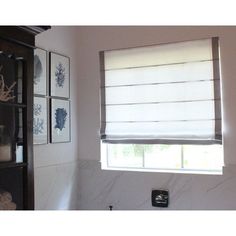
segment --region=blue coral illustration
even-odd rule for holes
[[[39,116],[41,114],[42,110],[42,105],[38,104],[34,104],[33,108],[34,116]]]
[[[33,127],[33,133],[36,135],[42,134],[44,130],[44,120],[39,118],[34,118]]]
[[[34,84],[36,85],[40,82],[40,78],[42,74],[43,70],[43,67],[40,59],[38,55],[35,55],[34,58]]]
[[[38,135],[43,133],[44,131],[44,119],[38,118],[38,116],[40,116],[42,112],[42,105],[40,104],[34,104],[33,109],[34,116],[33,125],[33,131],[34,135]]]
[[[56,67],[55,75],[56,85],[58,87],[63,88],[66,76],[65,72],[65,68],[61,62],[60,61]]]
[[[65,125],[67,117],[67,113],[66,109],[62,108],[57,108],[55,112],[55,119],[56,123],[54,127],[55,129],[59,129],[61,132],[65,127]]]

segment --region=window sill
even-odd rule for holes
[[[183,169],[168,169],[146,168],[130,167],[124,168],[126,167],[112,167],[102,166],[101,169],[103,170],[107,170],[124,171],[142,172],[147,172],[164,173],[172,173],[177,174],[175,173],[186,174],[211,175],[223,175],[223,168],[218,170],[201,170]]]

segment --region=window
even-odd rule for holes
[[[219,57],[219,47],[218,38],[205,39],[165,44],[144,47],[105,51],[100,54],[102,63],[101,74],[101,132],[102,154],[102,167],[111,168],[162,170],[186,170],[209,171],[216,172],[221,170],[223,163],[221,120],[220,74]]]

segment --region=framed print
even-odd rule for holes
[[[50,138],[51,136],[51,142],[54,143],[69,142],[71,141],[70,118],[70,101],[61,99],[53,99],[52,97],[51,102],[51,128],[51,132]]]
[[[47,51],[40,48],[36,48],[34,51],[34,94],[37,95],[47,95]]]
[[[70,61],[68,57],[61,55],[56,53],[50,52],[50,96],[57,97],[65,98],[69,98],[70,96]]]
[[[34,96],[33,115],[34,115],[33,122],[33,136],[34,144],[47,144],[48,142],[48,133],[47,116],[48,112],[47,111],[47,98]]]

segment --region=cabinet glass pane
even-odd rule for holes
[[[24,109],[15,107],[4,105],[0,105],[0,162],[14,161],[21,162],[23,161],[23,110]]]
[[[5,169],[1,169],[0,174],[0,191],[7,192],[11,195],[12,199],[3,205],[1,203],[0,207],[5,207],[2,209],[0,208],[0,212],[6,207],[11,209],[15,209],[11,207],[14,207],[14,204],[17,210],[22,210],[24,209],[23,198],[23,168],[9,168]]]
[[[16,62],[17,68],[17,75],[16,82],[17,80],[16,87],[17,88],[16,95],[16,102],[19,103],[23,103],[23,63],[22,61],[18,61]]]
[[[0,96],[0,101],[2,102],[15,103],[22,103],[23,101],[23,61],[20,59],[15,58],[13,55],[10,55],[2,53],[0,55],[0,87],[1,91]]]

